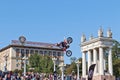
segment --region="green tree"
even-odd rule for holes
[[[36,54],[34,54],[30,56],[29,61],[29,66],[30,68],[34,68],[34,72],[38,72],[47,73],[53,73],[53,71],[54,65],[52,60],[51,57],[50,57],[47,55],[41,56],[43,55]],[[59,68],[56,64],[56,69],[58,73],[60,73]]]
[[[39,67],[40,59],[41,56],[35,53],[36,54],[32,54],[29,58],[29,63],[28,68],[34,68],[35,73],[36,72],[40,72],[39,68],[40,66]]]
[[[40,55],[36,54],[32,54],[29,58],[30,67],[39,67],[39,64],[38,64],[40,61]]]
[[[76,74],[77,74],[77,68],[76,63],[75,63],[77,58],[75,57],[71,57],[71,64],[66,66],[66,74],[73,74],[73,75]],[[82,63],[81,63],[79,68],[79,72],[81,76],[82,73]],[[80,62],[82,62],[82,58],[77,59],[80,61]],[[73,73],[74,71],[74,74]]]
[[[66,74],[71,74],[73,70],[75,73],[76,69],[76,65],[75,62],[71,63],[70,65],[66,66]]]
[[[120,53],[120,46],[119,48],[120,44],[118,41],[114,41],[114,45],[112,49],[112,54],[113,52],[112,56],[113,60],[113,73],[116,77],[120,76],[120,55],[119,57]]]
[[[40,61],[40,66],[41,72],[48,73],[54,72],[53,71],[53,65],[54,67],[52,59],[48,56],[46,55],[47,56],[43,56]]]

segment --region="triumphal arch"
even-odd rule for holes
[[[115,80],[115,76],[114,78],[113,73],[112,57],[112,45],[113,47],[112,31],[110,29],[107,31],[107,35],[105,36],[103,35],[103,31],[101,27],[98,31],[98,37],[96,37],[90,36],[89,40],[86,40],[86,36],[83,34],[81,38],[81,46],[80,44],[82,55],[82,79],[84,80],[88,80],[88,74],[89,68],[92,64],[96,64],[94,70],[93,77],[92,75],[92,80]]]

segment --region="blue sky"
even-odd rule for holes
[[[22,35],[26,36],[27,40],[32,41],[54,43],[61,41],[64,37],[72,37],[74,41],[71,45],[70,49],[71,49],[73,53],[72,57],[81,57],[80,46],[79,47],[80,42],[80,38],[83,33],[87,36],[87,40],[91,34],[96,37],[97,37],[97,32],[101,25],[104,30],[104,35],[106,35],[106,32],[108,28],[112,28],[111,29],[113,33],[113,38],[119,41],[120,39],[119,37],[120,33],[120,4],[119,6],[120,1],[118,0],[91,0],[1,0],[0,3],[0,37],[1,35],[0,42],[0,48],[1,48],[11,43],[9,42],[14,39],[18,39],[19,36]],[[65,63],[70,63],[70,58],[65,56]]]

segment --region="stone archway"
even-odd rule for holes
[[[115,77],[113,75],[112,57],[112,48],[113,44],[112,33],[110,29],[107,31],[107,35],[106,38],[103,34],[103,32],[102,27],[99,31],[98,29],[98,37],[94,38],[92,35],[88,41],[86,40],[86,36],[84,35],[82,35],[81,40],[81,44],[80,48],[81,46],[82,58],[82,78],[85,78],[87,80],[88,75],[87,73],[89,69],[89,68],[92,64],[96,64],[94,71],[94,72],[92,80],[115,80]],[[108,61],[107,59],[108,63],[108,70],[106,70],[106,61],[105,57],[106,53],[105,55],[105,50],[108,50]],[[86,57],[87,54],[87,59]],[[87,65],[89,66],[86,66]]]

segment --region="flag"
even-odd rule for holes
[[[97,64],[92,64],[89,68],[88,76],[88,80],[92,80],[93,75],[95,66]]]

